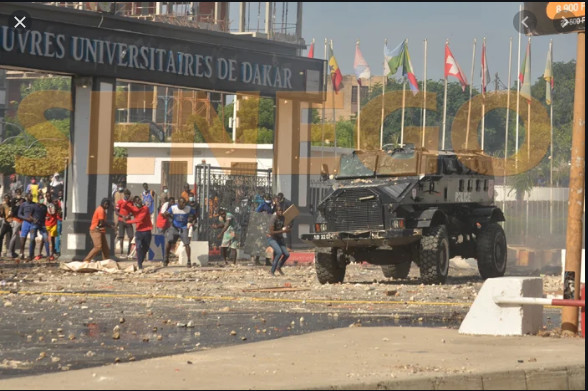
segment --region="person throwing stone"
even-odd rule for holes
[[[275,276],[275,270],[282,275],[284,275],[282,268],[290,255],[286,246],[283,234],[289,232],[290,232],[290,227],[285,224],[285,218],[283,214],[283,210],[281,206],[277,204],[276,209],[276,213],[271,216],[269,223],[268,234],[267,232],[268,244],[273,248],[274,256],[270,274]]]

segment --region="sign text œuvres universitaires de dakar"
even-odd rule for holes
[[[30,30],[18,32],[7,26],[0,26],[0,63],[34,68],[77,73],[91,75],[128,78],[139,80],[177,84],[185,83],[191,86],[215,87],[221,89],[231,83],[231,89],[268,92],[283,91],[304,91],[303,71],[309,64],[295,64],[301,60],[263,53],[252,53],[247,50],[196,43],[176,43],[171,40],[154,37],[118,37],[119,32],[108,32],[110,37],[87,37],[96,34],[66,34],[43,30]],[[3,56],[12,57],[26,57],[28,61],[15,64]]]

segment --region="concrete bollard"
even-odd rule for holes
[[[531,305],[497,305],[493,297],[543,297],[543,283],[541,277],[501,277],[487,279],[483,285],[469,311],[460,326],[459,333],[464,334],[507,336],[529,334],[535,334],[542,328],[543,318],[543,306]]]

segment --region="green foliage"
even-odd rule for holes
[[[237,142],[242,143],[273,143],[274,138],[273,134],[274,130],[275,113],[274,100],[269,98],[261,98],[253,96],[247,96],[249,97],[240,99],[237,115],[239,127],[236,132]],[[225,108],[224,124],[232,138],[232,129],[229,125],[229,120],[233,114],[234,103],[229,103]]]
[[[142,123],[116,123],[114,129],[114,142],[145,142],[149,141],[149,124],[145,123],[141,124]]]
[[[248,129],[244,130],[240,137],[238,141],[241,143],[262,144],[273,144],[274,139],[273,130],[267,129],[262,127],[258,129]]]
[[[67,76],[60,76],[48,77],[49,76],[35,79],[27,85],[25,84],[21,84],[21,100],[25,98],[30,94],[34,92],[41,91],[58,90],[67,91],[71,91],[71,77]],[[48,120],[69,120],[71,114],[70,111],[60,108],[50,108],[45,113],[45,118]]]
[[[338,121],[336,125],[337,143],[337,147],[348,148],[355,148],[354,131],[355,125],[355,121],[350,120],[346,121]]]

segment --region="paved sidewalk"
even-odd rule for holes
[[[0,389],[443,389],[585,389],[585,340],[580,338],[560,338],[531,336],[513,337],[500,337],[460,335],[455,329],[384,327],[350,327],[242,345],[126,363],[39,376],[0,380]]]

